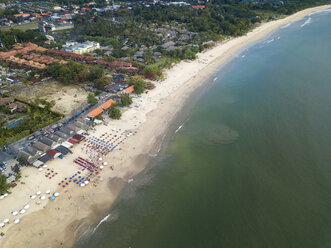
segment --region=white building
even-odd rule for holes
[[[64,48],[66,52],[70,52],[78,54],[81,54],[88,53],[100,48],[100,44],[98,42],[90,41],[86,41],[82,43],[72,42],[68,42],[62,47]]]

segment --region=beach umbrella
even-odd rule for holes
[[[27,203],[24,207],[24,209],[29,209],[30,207]]]
[[[0,223],[0,227],[3,227],[5,224],[4,223]]]
[[[45,200],[47,198],[45,196],[41,196],[40,198],[41,200]]]
[[[15,216],[19,213],[17,211],[13,211],[12,214],[14,216]]]
[[[6,193],[5,192],[4,197],[7,197],[8,195],[8,193]]]
[[[4,195],[2,195],[1,194],[0,199],[3,199],[4,197]]]
[[[50,194],[50,190],[46,190],[45,192],[46,194]]]
[[[19,219],[15,219],[14,222],[16,224],[17,224],[21,221]]]
[[[50,196],[49,198],[50,200],[54,200],[56,198],[54,196]]]
[[[3,224],[4,222],[5,224],[9,222],[9,219],[7,218],[3,220]]]
[[[36,194],[36,195],[40,195],[41,193],[41,191],[37,191]]]
[[[36,197],[36,195],[31,195],[30,197],[31,199],[35,199]]]
[[[58,197],[59,195],[59,193],[57,192],[53,194],[55,195],[53,196]]]
[[[24,214],[26,211],[27,210],[24,209],[20,210],[20,214]]]

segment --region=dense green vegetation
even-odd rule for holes
[[[87,97],[88,103],[92,105],[94,105],[98,102],[97,99],[96,99],[94,94],[93,93],[89,93]]]
[[[120,119],[121,115],[121,111],[117,108],[113,106],[111,106],[108,110],[109,117],[113,119]]]
[[[139,81],[135,83],[134,86],[135,91],[138,95],[143,93],[145,90],[145,82],[143,81]]]
[[[121,96],[120,102],[123,107],[128,106],[132,104],[132,97],[129,95],[125,94]]]
[[[6,178],[5,175],[1,174],[0,175],[0,194],[2,194],[8,191],[8,190],[10,186],[11,185],[7,184]]]

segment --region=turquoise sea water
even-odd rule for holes
[[[313,15],[279,30],[267,38],[244,50],[216,74],[217,79],[183,119],[187,119],[180,130],[167,134],[173,136],[164,154],[152,160],[150,166],[127,187],[123,195],[109,211],[111,217],[100,225],[95,232],[75,247],[116,248],[184,248],[188,247],[201,248],[218,247],[233,248],[331,248],[331,12],[324,12]]]

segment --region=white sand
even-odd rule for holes
[[[157,83],[156,88],[148,93],[135,98],[131,108],[126,110],[119,121],[109,121],[109,126],[99,125],[91,135],[100,136],[103,132],[115,133],[112,128],[124,130],[134,130],[138,131],[137,135],[128,137],[125,143],[105,158],[109,165],[105,167],[102,176],[104,180],[95,187],[91,184],[83,188],[71,184],[64,189],[58,187],[58,183],[63,177],[68,177],[77,171],[78,167],[72,160],[78,156],[87,157],[81,150],[81,144],[75,146],[73,155],[66,156],[63,160],[57,159],[48,163],[48,167],[56,170],[59,174],[52,179],[46,179],[44,171],[40,172],[33,168],[24,168],[22,180],[26,184],[17,186],[11,195],[0,201],[0,222],[5,218],[10,218],[11,223],[14,219],[10,211],[18,211],[28,202],[31,206],[24,215],[18,215],[22,222],[16,225],[10,224],[0,230],[6,234],[0,242],[0,246],[4,248],[19,247],[71,247],[72,243],[93,223],[104,216],[96,216],[97,210],[104,210],[108,209],[121,190],[126,184],[128,179],[140,172],[145,166],[148,160],[148,153],[154,153],[155,147],[159,137],[166,131],[169,124],[193,91],[204,83],[207,78],[221,65],[242,48],[264,37],[279,27],[291,22],[301,19],[308,14],[315,11],[330,8],[329,5],[304,10],[286,18],[261,25],[245,36],[233,39],[217,46],[199,55],[197,60],[180,63],[166,72],[166,80]],[[54,201],[45,200],[43,204],[37,206],[34,201],[30,200],[28,196],[39,190],[44,191],[49,188],[53,192],[58,191],[61,195]],[[114,166],[114,171],[109,169],[110,165]]]

